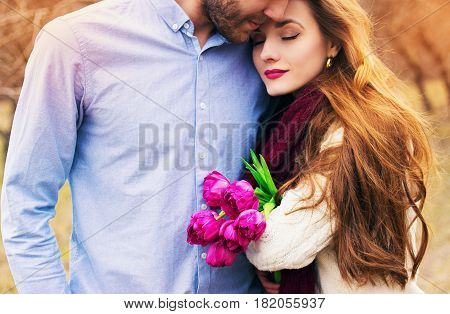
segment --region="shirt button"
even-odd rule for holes
[[[202,103],[204,102],[200,103],[200,108],[203,110],[205,110],[207,107],[206,103]]]
[[[190,27],[189,23],[186,23],[182,26],[186,29],[188,29]]]
[[[202,259],[206,259],[207,255],[206,253],[202,253],[201,256]]]
[[[201,54],[199,58],[201,62],[202,60],[203,62],[204,58]]]
[[[203,160],[204,158],[205,160],[205,154],[203,153],[199,153],[199,158]]]
[[[206,210],[207,209],[207,205],[206,204],[202,204],[201,207],[202,210]]]
[[[172,29],[175,30],[179,29],[178,28],[178,23],[177,25],[176,23],[172,25]]]

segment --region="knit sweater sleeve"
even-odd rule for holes
[[[294,189],[287,190],[284,195],[280,205],[270,214],[266,222],[266,229],[260,240],[250,243],[246,252],[248,260],[257,268],[264,271],[275,271],[283,269],[298,269],[306,266],[311,263],[319,252],[329,245],[332,239],[334,224],[330,211],[325,201],[312,208],[292,211],[296,209],[317,203],[325,192],[326,177],[319,175],[314,175],[311,185],[310,180],[304,180]],[[322,149],[341,142],[342,138],[342,128],[332,134],[322,145]],[[304,200],[312,194],[311,198]]]
[[[311,192],[311,187],[307,184],[300,185],[295,189],[288,190],[285,194],[281,203],[269,216],[266,223],[266,229],[260,240],[255,242],[250,243],[246,252],[249,261],[257,268],[264,271],[274,271],[284,269],[296,269],[304,267],[311,263],[319,252],[329,244],[332,238],[332,224],[328,215],[328,209],[325,202],[311,209],[303,209],[290,213],[294,209],[298,207],[302,207],[308,203],[318,200],[325,178],[321,176],[314,177],[316,191],[313,197],[307,201],[301,201],[301,199],[307,197]]]

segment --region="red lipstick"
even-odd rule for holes
[[[273,70],[267,70],[263,73],[265,74],[267,78],[272,79],[276,79],[284,75],[289,70],[271,69]]]

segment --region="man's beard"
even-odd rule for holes
[[[239,29],[245,22],[252,20],[260,21],[264,19],[264,17],[258,16],[242,16],[239,7],[239,0],[203,0],[202,5],[205,16],[209,19],[218,31],[229,41],[235,43],[242,43],[248,41],[249,37],[249,33]]]

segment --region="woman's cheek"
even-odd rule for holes
[[[305,47],[294,49],[298,52],[297,56],[293,55],[291,59],[295,60],[293,63],[293,67],[295,67],[298,80],[306,84],[307,83],[312,80],[319,75],[323,68],[325,57],[324,48],[320,45],[316,45],[308,45]]]
[[[263,68],[262,62],[260,56],[260,51],[259,53],[258,49],[254,49],[253,52],[253,62],[255,66],[256,69],[260,75],[261,77],[262,73],[262,66]]]

